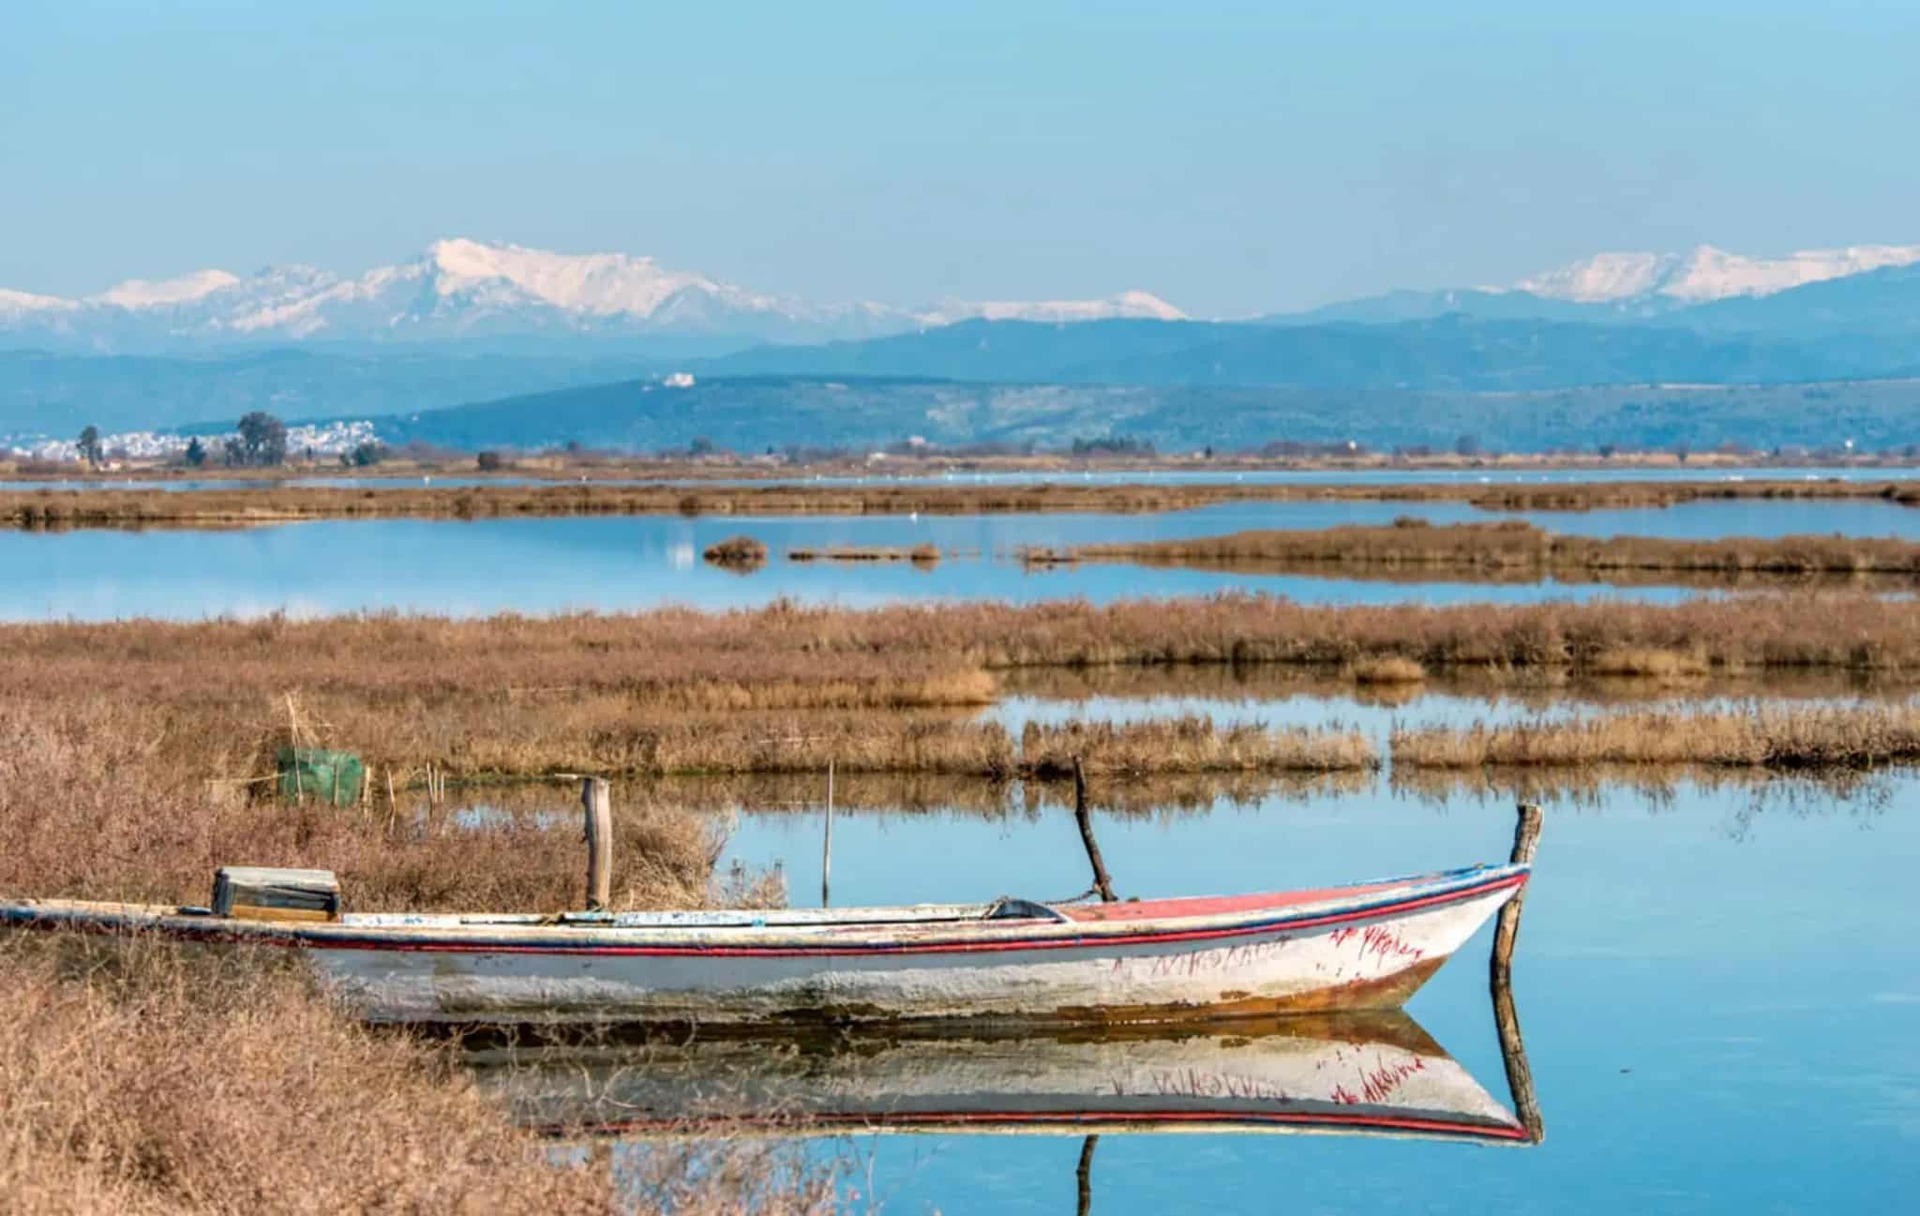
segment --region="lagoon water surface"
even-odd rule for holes
[[[1319,529],[1342,524],[1385,524],[1408,514],[1442,524],[1505,517],[1455,503],[1279,502],[1230,504],[1158,514],[1022,514],[958,516],[573,517],[471,521],[388,519],[314,522],[240,530],[146,530],[0,531],[0,618],[13,620],[213,617],[395,610],[457,615],[639,609],[672,603],[711,609],[764,604],[780,596],[855,606],[911,599],[1111,599],[1140,595],[1186,595],[1240,589],[1284,594],[1308,602],[1513,602],[1610,594],[1671,600],[1691,593],[1661,586],[1618,591],[1592,584],[1413,583],[1104,565],[1028,572],[1011,555],[1018,549],[1204,536],[1255,528]],[[1734,501],[1573,513],[1541,512],[1520,515],[1546,528],[1585,535],[1629,534],[1694,539],[1815,533],[1920,538],[1920,511],[1877,500]],[[930,571],[899,563],[792,563],[783,556],[791,547],[936,545],[948,556]],[[704,564],[706,546],[742,532],[764,541],[775,555],[764,569],[740,575]]]
[[[1583,804],[1550,804],[1515,970],[1517,1004],[1547,1131],[1538,1147],[1256,1135],[1103,1137],[1095,1160],[1093,1210],[1103,1214],[1215,1211],[1617,1213],[1887,1212],[1909,1210],[1920,1175],[1920,955],[1911,871],[1920,857],[1920,780],[1903,776],[1846,796],[1737,784],[1708,790],[1683,782],[1667,797],[1616,789]],[[1382,786],[1363,792],[1281,795],[1260,803],[1151,815],[1097,815],[1100,843],[1123,896],[1271,889],[1425,870],[1504,856],[1514,821],[1505,799],[1428,801]],[[837,904],[1066,896],[1086,886],[1085,862],[1069,814],[841,813],[834,824],[833,901]],[[871,1135],[841,1147],[871,1166],[875,1195],[890,1212],[1045,1213],[1074,1211],[1076,1137]],[[1507,1096],[1486,993],[1485,931],[1412,1000],[1408,1011],[1496,1097]],[[820,814],[787,812],[743,817],[729,855],[754,864],[782,863],[796,902],[814,902],[819,885]]]

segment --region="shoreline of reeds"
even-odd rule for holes
[[[1502,485],[1478,483],[1114,482],[795,484],[618,484],[595,482],[346,488],[292,482],[263,487],[156,490],[100,488],[0,490],[0,526],[28,529],[250,526],[327,519],[436,518],[459,520],[624,515],[760,515],[979,514],[1072,512],[1151,513],[1236,503],[1295,501],[1455,503],[1501,512],[1666,506],[1703,500],[1875,500],[1920,507],[1920,479],[1857,480],[1619,481]]]
[[[632,614],[460,620],[390,615],[291,620],[0,625],[0,708],[25,718],[68,707],[100,712],[122,739],[202,779],[244,783],[272,772],[272,752],[290,743],[355,750],[403,789],[431,767],[456,779],[590,772],[636,774],[901,770],[1016,775],[1023,760],[1002,728],[972,717],[999,699],[1003,680],[1129,679],[1146,672],[1271,673],[1338,682],[1378,701],[1402,699],[1431,679],[1467,679],[1476,689],[1617,680],[1680,688],[1733,684],[1777,673],[1886,683],[1920,678],[1920,615],[1907,603],[1870,596],[1793,594],[1661,604],[1604,601],[1502,606],[1318,606],[1247,594],[1183,600],[907,605],[854,609],[787,604],[717,613],[672,608]]]
[[[58,935],[0,938],[0,1188],[10,1212],[363,1211],[375,1210],[600,1213],[622,1210],[613,1173],[605,1159],[561,1162],[533,1132],[515,1128],[506,1102],[483,1092],[457,1065],[454,1048],[409,1035],[379,1034],[350,1020],[319,992],[304,972],[248,952],[214,953],[136,940],[92,941]]]
[[[1389,749],[1395,769],[1574,768],[1680,765],[1779,771],[1861,769],[1920,762],[1920,706],[1905,704],[1808,708],[1749,707],[1698,711],[1648,711],[1565,718],[1545,718],[1495,725],[1478,722],[1468,725],[1394,730]]]
[[[456,1047],[404,1031],[377,1032],[356,1022],[280,952],[214,951],[145,939],[0,932],[0,1187],[9,1211],[387,1210],[593,1213],[673,1211],[684,1216],[735,1211],[743,1185],[761,1185],[793,1211],[824,1212],[835,1206],[831,1175],[770,1172],[753,1152],[728,1163],[745,1174],[725,1177],[669,1154],[656,1160],[658,1192],[633,1193],[631,1164],[617,1177],[603,1155],[574,1160],[513,1123],[507,1104],[480,1091],[459,1064]],[[581,854],[578,835],[510,821],[458,824],[445,815],[400,820],[365,809],[291,805],[199,780],[214,757],[173,752],[157,734],[189,700],[130,708],[110,689],[5,707],[0,726],[0,894],[200,904],[218,864],[249,863],[334,869],[357,911],[579,906]],[[640,805],[623,814],[615,902],[651,908],[758,901],[775,895],[762,883],[714,874],[719,845],[710,819],[670,808]]]
[[[1693,540],[1629,535],[1594,537],[1556,533],[1522,520],[1437,525],[1409,516],[1386,526],[1352,525],[1315,530],[1258,530],[1182,539],[1022,549],[1015,556],[1030,567],[1096,563],[1125,563],[1157,568],[1191,568],[1249,573],[1333,573],[1347,578],[1407,575],[1429,580],[1436,571],[1472,580],[1535,581],[1549,576],[1562,581],[1610,581],[1618,577],[1651,574],[1706,575],[1723,582],[1749,575],[1798,580],[1827,575],[1920,577],[1920,543],[1897,538],[1800,535]]]
[[[790,548],[786,552],[786,560],[797,563],[827,562],[850,564],[893,563],[905,562],[919,568],[931,568],[941,560],[942,554],[937,546],[929,543],[912,546],[829,546],[821,548],[803,547]]]
[[[1911,455],[1822,453],[1815,457],[1788,458],[1760,453],[1627,451],[1604,456],[1594,453],[1485,453],[1477,454],[1349,451],[1154,453],[928,449],[888,454],[883,470],[887,476],[924,479],[1009,474],[1081,477],[1090,474],[1151,477],[1191,473],[1384,473],[1438,471],[1476,475],[1644,470],[1747,476],[1776,469],[1848,470],[1898,476],[1916,468]],[[0,458],[0,480],[53,480],[108,487],[126,480],[207,482],[352,478],[377,483],[450,476],[478,480],[746,480],[874,476],[877,466],[870,450],[794,450],[775,457],[731,453],[494,450],[483,468],[477,450],[405,448],[388,451],[377,464],[347,467],[334,460],[291,458],[280,466],[187,465],[183,462],[132,459],[97,469],[80,460],[58,461],[24,457]]]

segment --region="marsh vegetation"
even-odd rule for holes
[[[1237,503],[1294,501],[1452,503],[1498,511],[1587,510],[1605,507],[1665,507],[1687,502],[1741,500],[1872,500],[1920,506],[1920,480],[1887,480],[1638,482],[1616,481],[1530,485],[1401,482],[1062,482],[986,483],[911,482],[756,484],[612,484],[604,482],[337,487],[291,482],[265,487],[221,487],[182,491],[150,489],[0,490],[0,525],[22,528],[239,526],[316,519],[424,517],[459,519],[652,514],[707,515],[936,515],[1068,512],[1146,513]]]
[[[1123,562],[1163,568],[1183,567],[1253,573],[1331,572],[1347,577],[1467,578],[1499,581],[1534,580],[1636,582],[1650,575],[1679,575],[1714,584],[1788,582],[1828,576],[1889,576],[1903,585],[1920,576],[1920,543],[1900,539],[1829,536],[1799,536],[1689,540],[1641,536],[1592,537],[1557,534],[1524,521],[1439,525],[1405,516],[1389,526],[1346,526],[1317,530],[1261,530],[1183,539],[1022,550],[1017,557],[1030,568],[1085,562]]]

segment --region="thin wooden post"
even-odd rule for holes
[[[1495,979],[1510,975],[1511,963],[1517,940],[1526,889],[1524,885],[1502,908],[1498,916],[1492,955],[1492,968]],[[1520,803],[1517,808],[1516,832],[1510,856],[1510,863],[1531,865],[1534,860],[1543,823],[1542,809],[1535,803]]]
[[[589,777],[584,779],[582,795],[588,860],[587,869],[587,908],[591,911],[604,911],[610,903],[612,844],[613,831],[609,782],[603,778]]]
[[[1103,902],[1115,902],[1116,897],[1094,834],[1087,802],[1087,788],[1081,759],[1076,755],[1073,760],[1075,799],[1074,813],[1083,844],[1093,871],[1095,887]]]
[[[834,764],[830,759],[827,778],[826,802],[823,838],[822,887],[821,905],[824,909],[830,906],[830,886],[832,835],[834,804]]]
[[[1076,1171],[1077,1195],[1076,1216],[1090,1216],[1092,1199],[1092,1186],[1091,1171],[1095,1149],[1100,1138],[1097,1134],[1084,1137]]]
[[[1511,984],[1511,965],[1520,925],[1526,887],[1522,887],[1500,910],[1490,961],[1490,988],[1502,1058],[1515,1113],[1534,1144],[1544,1139],[1544,1123],[1525,1051]],[[1539,805],[1525,802],[1518,807],[1518,821],[1510,860],[1515,864],[1533,864],[1544,819]]]

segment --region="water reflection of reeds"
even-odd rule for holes
[[[1034,819],[1073,806],[1072,781],[1004,781],[952,775],[886,774],[835,774],[833,807],[845,813],[960,814],[995,819]],[[1362,793],[1376,785],[1373,773],[1355,771],[1320,774],[1185,773],[1092,783],[1088,802],[1094,809],[1123,815],[1198,814],[1220,806],[1247,808],[1275,802],[1304,802],[1331,795]],[[626,815],[646,819],[663,809],[683,809],[717,817],[819,812],[827,805],[826,778],[811,774],[758,774],[720,777],[677,777],[614,783],[612,793],[616,822]],[[435,813],[458,825],[482,827],[510,819],[525,826],[578,830],[578,790],[566,783],[527,782],[456,791],[455,802]],[[410,819],[427,815],[424,799],[414,799],[404,812]]]
[[[1764,698],[1785,701],[1859,699],[1890,700],[1910,698],[1920,686],[1912,676],[1896,672],[1825,670],[1775,670],[1748,676],[1719,673],[1684,678],[1572,677],[1562,670],[1517,669],[1428,672],[1419,684],[1362,685],[1344,673],[1263,664],[1199,666],[1097,666],[1017,669],[1001,675],[1001,694],[1052,700],[1186,698],[1219,701],[1279,701],[1320,699],[1394,708],[1430,697],[1478,699],[1542,709],[1573,705],[1614,706],[1674,699]]]
[[[1784,814],[1799,818],[1838,814],[1865,817],[1879,816],[1891,803],[1897,782],[1916,773],[1912,768],[1849,769],[1783,774],[1691,765],[1597,765],[1569,770],[1494,767],[1461,771],[1407,769],[1393,771],[1385,783],[1394,796],[1419,800],[1441,809],[1460,804],[1502,806],[1525,800],[1576,810],[1599,811],[1618,805],[1622,798],[1631,798],[1656,811],[1672,807],[1686,794],[1731,792],[1746,795],[1737,817],[1743,828],[1759,816]]]

